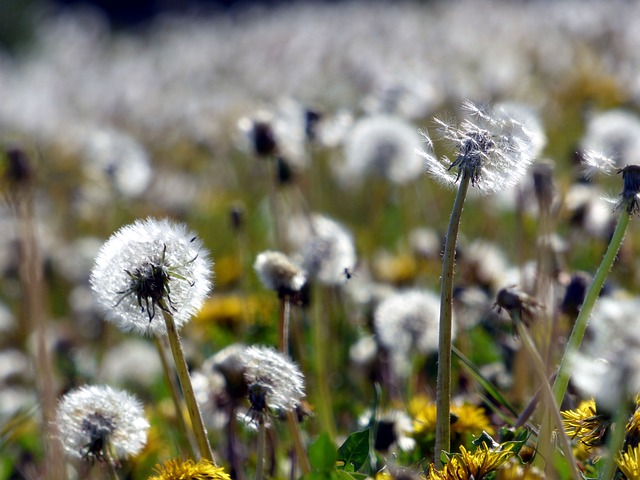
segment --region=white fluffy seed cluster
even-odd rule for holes
[[[201,307],[211,287],[211,261],[201,242],[183,225],[164,219],[159,220],[148,218],[123,227],[108,239],[99,251],[90,278],[93,292],[107,320],[113,322],[120,330],[159,336],[167,333],[162,310],[152,297],[141,296],[131,289],[135,283],[132,276],[149,276],[150,266],[162,267],[168,276],[165,287],[150,284],[156,291],[160,290],[165,308],[170,311],[178,328],[182,327]],[[156,280],[147,278],[150,283]]]
[[[281,353],[269,347],[259,346],[246,347],[241,356],[245,367],[245,380],[249,386],[256,383],[266,387],[266,406],[271,410],[276,412],[285,411],[292,411],[297,407],[304,396],[304,377],[298,366]]]
[[[288,241],[297,252],[297,259],[308,277],[328,285],[335,285],[343,283],[345,278],[345,269],[350,272],[354,269],[357,259],[352,235],[347,229],[337,222],[325,216],[318,214],[307,216],[291,217],[288,224]]]
[[[69,457],[88,458],[92,455],[100,455],[107,452],[116,457],[111,460],[133,457],[139,453],[146,443],[149,424],[144,415],[142,404],[133,396],[127,392],[109,387],[95,385],[81,387],[66,394],[59,403],[56,420],[65,451]],[[98,435],[107,441],[105,445],[96,442]]]
[[[374,313],[374,328],[379,344],[389,351],[394,370],[398,375],[403,377],[409,374],[411,366],[410,359],[413,352],[424,354],[436,352],[438,348],[438,339],[440,308],[440,301],[436,294],[428,291],[414,290],[397,293],[385,299],[379,304]]]
[[[523,179],[539,148],[541,139],[533,133],[539,130],[526,124],[533,121],[531,115],[519,115],[511,108],[492,108],[467,101],[462,104],[467,117],[458,124],[440,119],[435,120],[441,138],[450,143],[455,151],[456,159],[452,160],[447,157],[437,158],[433,152],[431,139],[425,134],[427,149],[418,151],[424,157],[427,172],[444,185],[455,186],[464,170],[471,178],[471,182],[480,193],[486,194],[499,192],[515,186]]]
[[[417,151],[421,145],[421,138],[415,126],[400,117],[380,114],[361,118],[349,133],[347,137],[344,149],[344,162],[336,168],[340,180],[346,184],[361,184],[369,174],[375,174],[397,184],[404,184],[419,177],[423,171],[423,162]]]
[[[302,287],[306,280],[304,273],[299,266],[294,263],[288,256],[283,253],[276,251],[266,251],[261,253],[257,256],[254,264],[254,268],[264,286],[279,293],[289,293],[298,292]]]

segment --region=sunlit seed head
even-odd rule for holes
[[[94,294],[107,319],[115,324],[120,330],[152,335],[166,335],[166,328],[162,313],[171,314],[178,328],[182,327],[200,308],[211,287],[211,261],[201,242],[184,225],[165,220],[157,220],[149,218],[123,227],[109,238],[98,253],[90,279]]]
[[[410,373],[412,354],[417,352],[423,355],[436,352],[438,348],[438,340],[440,303],[439,299],[433,292],[412,290],[398,293],[387,298],[378,305],[374,313],[374,328],[379,343],[390,353],[393,369],[397,375],[404,378]],[[453,334],[455,338],[455,327]]]
[[[149,424],[145,418],[142,406],[138,400],[127,392],[113,389],[107,386],[85,386],[67,393],[61,400],[58,406],[56,420],[65,451],[70,457],[90,459],[106,459],[115,460],[134,456],[139,453],[146,443]]]
[[[264,399],[264,407],[276,413],[294,411],[304,397],[304,377],[298,366],[282,354],[269,347],[248,347],[242,354],[245,365],[245,380],[250,387],[248,397],[254,409],[256,405],[261,406],[260,402]]]
[[[640,119],[633,113],[623,110],[610,110],[595,114],[588,119],[586,130],[580,142],[580,148],[584,151],[594,151],[611,160],[614,168],[622,168],[630,164],[640,164]]]
[[[354,242],[351,233],[339,223],[323,215],[314,214],[309,217],[305,216],[293,217],[289,219],[287,234],[289,242],[297,253],[296,258],[310,280],[316,280],[321,283],[330,285],[343,284],[345,280],[345,269],[353,272],[356,262],[356,255]]]
[[[344,149],[344,161],[340,166],[336,167],[340,180],[347,185],[354,184],[360,184],[370,174],[374,174],[397,184],[404,184],[419,177],[422,172],[422,161],[416,151],[421,145],[421,139],[416,128],[401,118],[387,115],[376,115],[358,120],[348,135]]]
[[[535,154],[534,141],[531,133],[522,122],[513,116],[505,109],[492,110],[487,106],[466,102],[462,106],[468,116],[458,124],[440,119],[435,120],[439,135],[455,149],[456,157],[453,161],[446,157],[438,160],[433,153],[429,137],[425,133],[426,149],[418,151],[425,158],[426,169],[432,176],[445,185],[455,185],[463,174],[469,177],[471,184],[483,193],[493,193],[512,187],[521,181]]]
[[[281,296],[293,294],[299,291],[305,283],[306,278],[300,267],[293,262],[288,256],[280,252],[274,251],[265,251],[258,255],[254,264],[254,268],[264,286],[269,289],[274,290]]]

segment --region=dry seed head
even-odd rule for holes
[[[254,264],[254,268],[265,287],[276,291],[281,296],[287,295],[299,292],[307,279],[301,269],[283,253],[275,251],[265,251],[258,255]]]
[[[139,453],[146,443],[149,424],[145,418],[142,406],[136,398],[125,391],[117,390],[107,386],[86,386],[69,392],[62,398],[58,407],[56,419],[65,451],[69,456],[77,458],[106,459],[114,460],[131,457]]]
[[[107,319],[115,324],[120,330],[152,335],[166,335],[166,326],[161,314],[167,313],[172,315],[178,328],[182,327],[200,308],[211,287],[211,261],[201,242],[183,225],[165,219],[157,220],[149,218],[123,227],[108,239],[99,251],[91,275],[91,283],[94,294]]]

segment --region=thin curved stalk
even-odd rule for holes
[[[183,350],[174,320],[171,314],[163,311],[170,344],[182,390],[190,417],[192,426],[200,451],[201,457],[215,463],[200,410],[195,398]]]
[[[615,230],[603,259],[586,294],[585,299],[575,323],[574,327],[566,347],[553,388],[554,398],[557,405],[561,405],[567,389],[571,372],[571,366],[568,360],[571,354],[579,349],[587,327],[589,319],[594,307],[595,303],[607,277],[619,250],[625,235],[630,219],[630,215],[625,208],[621,213]]]
[[[539,354],[531,337],[523,324],[517,314],[513,314],[513,317],[517,332],[522,342],[525,349],[533,363],[533,369],[539,377],[541,385],[541,390],[548,406],[548,410],[558,431],[558,437],[564,451],[570,470],[571,475],[574,480],[579,480],[582,478],[580,474],[567,436],[565,432],[561,415],[558,406],[554,400],[550,384],[546,375],[546,368]]]
[[[608,444],[608,454],[605,459],[604,468],[599,478],[602,480],[613,480],[617,470],[617,465],[616,458],[624,447],[626,432],[626,426],[631,416],[630,410],[624,399],[619,406],[615,415],[612,431]]]
[[[463,208],[471,178],[463,171],[452,210],[444,248],[441,284],[441,294],[438,363],[436,401],[436,431],[434,457],[434,463],[437,469],[442,469],[441,452],[450,452],[450,414],[452,339],[452,316],[453,282],[455,254],[458,232]]]

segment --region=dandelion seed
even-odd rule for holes
[[[439,161],[434,155],[431,148],[431,141],[426,134],[427,144],[427,151],[418,150],[425,160],[427,172],[443,184],[454,186],[458,181],[463,173],[469,176],[472,185],[477,187],[483,194],[493,193],[510,188],[521,181],[534,158],[535,146],[532,134],[523,123],[504,110],[492,110],[484,106],[478,106],[471,102],[464,102],[463,107],[470,117],[457,124],[440,119],[435,120],[441,137],[451,143],[457,154],[456,159],[452,161],[445,156]]]
[[[253,410],[269,410],[277,414],[283,413],[287,411],[294,411],[304,397],[304,377],[299,368],[285,356],[270,347],[247,347],[241,355],[245,365],[244,379],[249,386],[249,398]]]
[[[375,330],[379,343],[390,352],[394,368],[397,374],[403,377],[409,375],[410,365],[410,355],[413,350],[423,354],[437,352],[438,344],[439,315],[440,303],[438,297],[430,292],[416,290],[398,293],[382,301],[375,310],[374,317]]]
[[[60,401],[56,419],[65,451],[70,457],[90,459],[113,460],[131,457],[139,453],[146,443],[149,424],[144,417],[142,405],[135,397],[124,391],[113,389],[107,386],[85,386],[67,393]]]
[[[290,260],[288,256],[280,252],[272,251],[265,251],[258,255],[254,264],[254,268],[265,287],[276,291],[281,297],[299,292],[306,280],[305,275],[297,265]]]
[[[151,476],[149,480],[220,480],[230,480],[231,478],[222,467],[219,467],[212,462],[206,459],[200,459],[197,463],[192,460],[171,459],[160,465],[156,465],[155,469],[158,475]]]
[[[182,225],[165,220],[148,219],[120,228],[102,247],[97,256],[91,275],[91,286],[107,320],[113,322],[120,330],[152,335],[167,335],[166,325],[162,318],[162,312],[171,313],[178,328],[182,327],[201,307],[211,286],[210,274],[211,264],[208,253],[197,238]]]
[[[403,184],[416,179],[422,173],[422,161],[416,151],[421,145],[421,140],[416,128],[401,118],[387,115],[376,115],[359,120],[348,135],[344,151],[344,163],[336,168],[339,178],[346,184],[357,184],[362,182],[368,174],[372,173],[387,179],[392,183]]]
[[[334,285],[344,284],[344,269],[354,270],[356,262],[355,248],[352,236],[343,226],[328,217],[313,213],[310,217],[293,217],[289,220],[288,229],[288,238],[293,248],[297,250],[299,261],[308,278],[317,280],[323,284]]]
[[[640,163],[640,119],[633,113],[622,110],[611,110],[595,114],[588,120],[586,130],[580,142],[581,151],[596,152],[609,159],[614,169],[622,168],[628,165]]]

